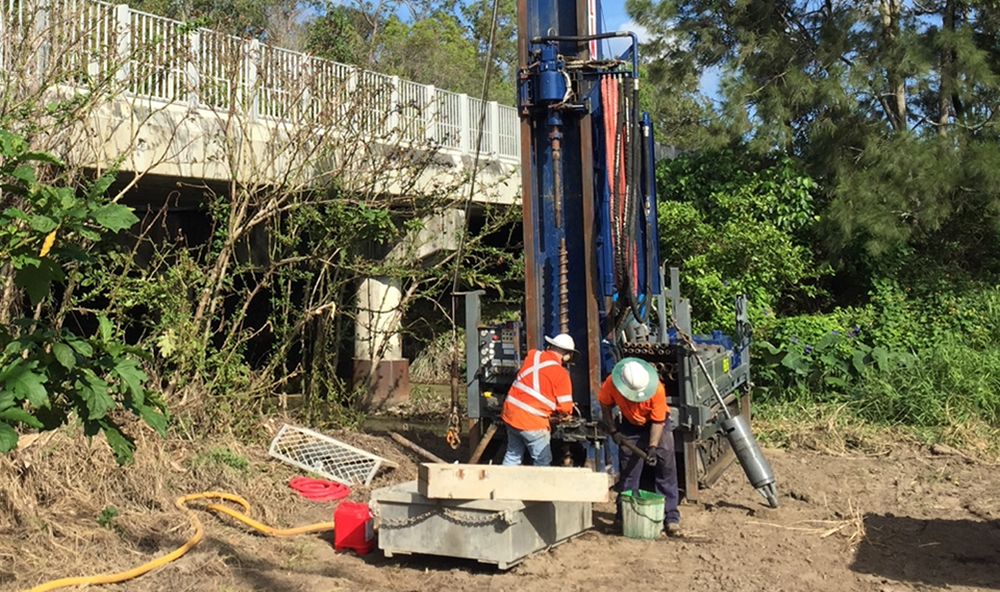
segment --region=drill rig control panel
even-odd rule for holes
[[[525,352],[522,326],[521,322],[509,322],[493,326],[482,326],[478,331],[478,349],[480,353],[480,377],[483,382],[494,383],[512,382],[520,366]]]
[[[467,397],[477,397],[481,416],[496,420],[500,416],[503,399],[514,381],[526,353],[523,323],[514,321],[490,326],[480,325],[473,336],[467,336],[466,347],[475,349],[478,354],[478,364],[469,368],[468,375],[478,386],[477,392],[468,392]]]

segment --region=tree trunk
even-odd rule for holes
[[[901,72],[897,57],[892,57],[891,62],[886,65],[887,79],[891,100],[886,103],[888,110],[887,117],[894,130],[901,131],[906,130],[906,117],[907,113],[905,80]],[[898,44],[899,18],[901,6],[899,0],[880,0],[880,11],[883,28],[883,39],[885,43],[883,54],[891,54]]]
[[[937,130],[940,136],[947,136],[947,126],[950,120],[952,103],[951,98],[955,91],[954,52],[952,45],[953,41],[952,37],[955,30],[955,0],[946,0],[942,16],[942,27],[941,34],[948,35],[946,42],[940,49],[940,78],[938,123]]]
[[[8,326],[15,315],[13,310],[15,305],[16,295],[16,287],[14,283],[14,271],[12,263],[6,263],[3,267],[3,280],[2,292],[0,292],[0,324]]]

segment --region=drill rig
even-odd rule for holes
[[[736,298],[733,334],[692,335],[689,303],[680,296],[677,269],[660,268],[654,183],[655,145],[649,118],[639,110],[638,40],[633,33],[601,32],[599,0],[518,0],[518,102],[521,124],[523,234],[525,254],[525,298],[522,321],[496,325],[481,324],[478,292],[466,293],[467,408],[472,448],[476,448],[484,428],[498,423],[503,400],[528,349],[544,347],[544,336],[568,332],[579,346],[580,360],[570,368],[575,407],[574,419],[553,428],[553,451],[563,450],[563,463],[592,466],[595,470],[617,471],[617,451],[599,424],[598,390],[617,360],[630,355],[652,362],[667,390],[678,454],[679,483],[683,496],[692,501],[738,458],[753,486],[775,507],[774,478],[749,429],[750,395],[749,329],[745,297]],[[602,50],[612,37],[629,44],[618,57]]]

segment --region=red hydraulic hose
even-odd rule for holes
[[[303,497],[312,501],[336,501],[344,498],[348,496],[350,492],[350,488],[343,484],[317,479],[305,477],[295,477],[289,480],[289,486],[294,489]]]

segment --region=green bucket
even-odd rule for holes
[[[621,492],[620,496],[622,511],[623,536],[635,539],[657,539],[663,527],[664,515],[664,495],[642,490]]]

